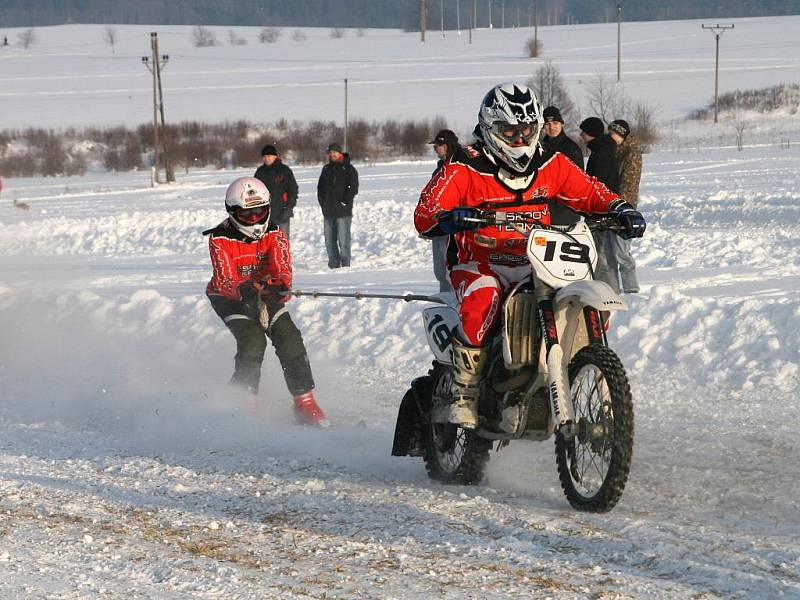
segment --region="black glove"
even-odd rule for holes
[[[288,285],[281,283],[279,284],[264,284],[261,288],[260,293],[263,300],[274,298],[282,300],[287,296],[283,293],[289,291]]]
[[[481,227],[483,223],[466,220],[477,218],[480,214],[478,209],[471,207],[458,207],[448,211],[439,212],[438,219],[439,227],[443,234],[448,235],[462,231],[470,231],[475,230]]]
[[[623,228],[619,235],[624,239],[639,238],[643,236],[646,228],[646,221],[640,212],[627,202],[622,202],[611,209],[616,213],[618,221]]]
[[[245,303],[256,302],[258,297],[258,291],[255,286],[253,281],[247,281],[240,284],[238,289],[241,297]]]

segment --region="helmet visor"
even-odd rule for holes
[[[263,205],[261,206],[251,208],[235,207],[232,214],[236,220],[244,224],[253,225],[262,221],[268,215],[270,210],[268,205]]]
[[[528,145],[537,140],[540,129],[540,123],[524,123],[513,125],[502,121],[494,123],[492,127],[493,132],[502,140],[511,145],[515,144]]]

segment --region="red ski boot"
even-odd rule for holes
[[[322,428],[330,427],[330,423],[322,410],[317,404],[312,391],[309,391],[294,397],[294,411],[297,422],[301,424],[314,426]]]

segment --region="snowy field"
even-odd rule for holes
[[[607,516],[572,512],[558,485],[552,443],[517,442],[492,457],[486,482],[478,487],[441,486],[428,481],[421,460],[389,457],[396,408],[409,380],[425,371],[430,357],[421,331],[420,305],[376,300],[294,299],[290,307],[305,336],[318,384],[318,397],[336,426],[320,433],[295,426],[275,358],[265,360],[264,421],[252,421],[222,385],[232,369],[233,343],[202,294],[210,272],[202,230],[220,220],[223,189],[239,172],[196,171],[171,186],[148,188],[145,174],[93,175],[82,178],[11,180],[9,187],[32,206],[23,212],[5,203],[0,211],[0,377],[0,595],[4,598],[432,598],[800,598],[800,480],[797,401],[800,294],[800,162],[795,151],[759,148],[744,151],[646,155],[642,207],[651,222],[646,238],[634,244],[644,290],[613,326],[612,341],[629,369],[635,396],[636,436],[633,470],[621,503]],[[433,161],[363,166],[354,224],[354,266],[346,271],[327,271],[314,192],[318,169],[297,168],[302,197],[292,226],[298,289],[434,292],[428,244],[412,232],[412,210]]]
[[[115,26],[117,40],[114,49],[104,41],[105,25],[75,25],[35,28],[35,43],[27,49],[15,45],[21,29],[3,29],[12,45],[0,49],[0,128],[135,125],[152,121],[152,78],[140,58],[150,54],[150,31],[158,32],[160,53],[170,56],[162,75],[167,121],[197,120],[214,122],[246,118],[256,122],[321,119],[341,122],[344,112],[344,78],[349,80],[349,115],[369,120],[429,118],[441,114],[462,138],[473,130],[477,101],[498,81],[525,81],[547,60],[557,65],[583,117],[589,116],[585,91],[602,73],[608,82],[616,82],[617,60],[617,23],[540,27],[543,55],[535,61],[526,57],[525,42],[533,35],[532,28],[477,30],[470,45],[468,33],[429,31],[424,46],[417,34],[391,30],[346,30],[343,39],[332,39],[328,29],[303,29],[306,41],[294,41],[292,28],[284,28],[276,44],[258,44],[259,27],[236,27],[233,32],[245,45],[230,45],[228,27],[209,27],[220,46],[194,48],[191,26]],[[682,122],[688,112],[708,105],[714,91],[714,37],[700,26],[707,21],[625,22],[622,35],[622,78],[626,96],[649,105],[658,120]],[[721,37],[720,92],[767,87],[782,83],[796,83],[800,65],[800,16],[724,20],[736,26]],[[800,131],[798,121],[783,119],[773,133],[780,137]],[[763,119],[751,117],[750,129],[764,126]]]
[[[800,598],[800,423],[796,392],[800,371],[800,146],[749,144],[742,152],[721,146],[646,154],[640,206],[650,222],[646,237],[633,245],[644,290],[612,325],[611,340],[630,374],[637,416],[632,474],[620,504],[608,515],[581,514],[571,510],[559,487],[552,443],[517,442],[493,455],[482,486],[444,486],[428,481],[421,459],[389,457],[397,405],[411,379],[426,372],[430,357],[421,329],[421,304],[374,300],[296,299],[289,304],[309,348],[319,399],[335,425],[325,432],[296,427],[275,356],[264,361],[263,420],[252,420],[224,385],[232,369],[233,341],[202,294],[211,272],[202,231],[223,219],[222,196],[229,181],[250,171],[192,170],[173,185],[150,188],[148,173],[94,174],[71,178],[5,179],[0,213],[0,598],[379,598],[383,599],[482,598]],[[525,80],[539,65],[520,54],[530,30],[477,32],[473,46],[451,32],[420,47],[414,34],[372,31],[333,41],[326,30],[307,30],[308,41],[295,43],[288,28],[276,45],[256,44],[257,28],[236,28],[248,45],[193,49],[189,27],[119,27],[115,54],[102,42],[103,26],[37,28],[38,42],[27,51],[15,46],[0,49],[0,127],[137,124],[150,120],[150,75],[139,62],[155,29],[170,60],[164,73],[167,119],[340,119],[341,79],[351,79],[350,115],[369,118],[445,116],[462,134],[471,129],[479,100],[491,85],[507,79]],[[354,220],[353,267],[328,271],[314,191],[320,167],[295,168],[302,194],[291,229],[297,289],[433,293],[429,243],[414,236],[411,213],[434,165],[432,160],[362,165]],[[713,37],[695,22],[625,24],[624,75],[627,93],[657,105],[666,120],[706,103],[713,90]],[[800,17],[739,20],[723,39],[722,91],[796,82],[800,58]],[[541,28],[547,56],[556,60],[579,103],[586,78],[616,73],[615,25]],[[758,117],[763,136],[797,135],[797,117]],[[691,125],[699,138],[716,139],[710,125]],[[31,205],[27,212],[11,207],[14,197]],[[227,28],[214,28],[225,44]]]

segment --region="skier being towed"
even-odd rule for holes
[[[298,423],[328,428],[329,424],[323,411],[316,403],[313,392],[314,382],[306,350],[300,333],[284,305],[289,297],[280,294],[292,288],[292,271],[289,241],[282,229],[270,222],[270,197],[266,186],[254,177],[243,177],[233,181],[227,189],[225,203],[229,217],[208,232],[213,275],[207,286],[206,293],[215,311],[236,339],[235,369],[230,383],[246,390],[254,407],[261,377],[261,369],[268,338],[272,341],[283,371],[286,384],[294,399],[295,415]]]
[[[417,231],[426,238],[454,234],[458,251],[457,262],[450,266],[450,278],[459,306],[461,323],[452,340],[454,374],[449,421],[464,428],[476,428],[478,419],[479,385],[488,352],[487,343],[499,317],[504,297],[514,285],[530,274],[526,251],[526,238],[509,226],[485,226],[465,220],[477,216],[479,209],[501,210],[550,224],[547,200],[554,199],[581,213],[616,213],[625,237],[642,237],[646,224],[642,215],[595,178],[588,175],[559,152],[545,154],[538,140],[544,123],[541,105],[527,86],[503,83],[489,90],[480,106],[475,134],[477,141],[456,153],[431,180],[421,194],[414,218]]]

